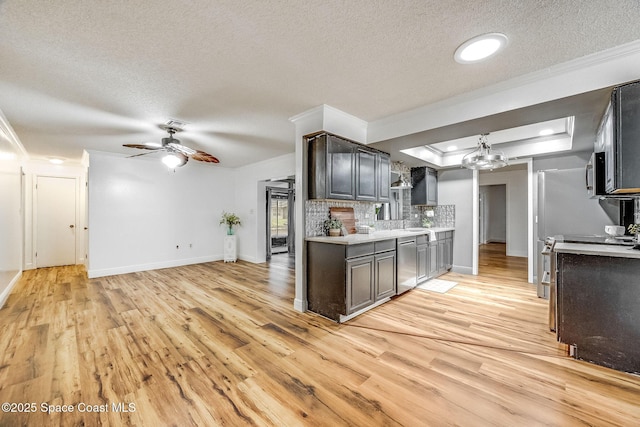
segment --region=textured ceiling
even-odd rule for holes
[[[637,0],[557,1],[363,0],[182,1],[174,0],[142,1],[0,0],[0,108],[32,157],[59,156],[77,160],[85,149],[126,153],[121,144],[157,140],[165,135],[156,126],[172,117],[191,123],[180,137],[184,142],[219,157],[223,166],[235,167],[294,151],[294,129],[288,118],[320,104],[327,104],[370,122],[639,39],[640,4]],[[492,60],[469,66],[459,65],[452,60],[455,48],[470,37],[495,30],[509,35],[509,47]]]

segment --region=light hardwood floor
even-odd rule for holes
[[[311,313],[293,312],[293,271],[284,264],[213,263],[88,280],[82,267],[51,268],[25,272],[0,315],[0,402],[37,403],[35,414],[0,413],[0,426],[94,425],[182,426],[199,425],[354,426],[502,425],[506,426],[637,425],[640,418],[640,378],[569,358],[546,327],[546,301],[536,298],[534,287],[517,278],[497,278],[499,270],[475,277],[449,273],[441,278],[459,283],[445,295],[415,289],[341,326]],[[73,405],[75,412],[47,414],[40,412],[42,403]],[[78,412],[82,405],[108,405],[108,412],[96,413]],[[111,404],[134,403],[135,411],[115,412]]]
[[[478,262],[479,266],[479,274],[486,277],[490,277],[498,279],[505,279],[510,280],[515,279],[527,282],[527,257],[506,256],[506,244],[502,243],[488,243],[479,246]]]

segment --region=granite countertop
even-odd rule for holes
[[[589,255],[604,256],[630,258],[640,258],[640,250],[633,249],[629,246],[593,244],[563,243],[557,242],[554,248],[554,251],[560,253],[567,253]]]
[[[326,236],[307,237],[305,240],[309,242],[314,242],[329,243],[343,245],[351,245],[372,242],[419,235],[430,234],[430,241],[436,241],[435,233],[455,230],[454,228],[442,227],[433,227],[431,228],[414,228],[390,230],[381,230],[366,234],[350,234],[347,236],[332,237]]]

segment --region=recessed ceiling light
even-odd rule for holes
[[[455,151],[459,148],[455,145],[451,145],[447,147],[447,151],[451,152],[454,151]]]
[[[546,136],[554,134],[554,133],[553,129],[549,128],[545,128],[547,129],[542,129],[539,133],[540,136]]]
[[[465,64],[477,62],[495,54],[506,46],[508,41],[507,36],[501,33],[489,33],[478,36],[466,41],[456,49],[454,56],[457,63]]]

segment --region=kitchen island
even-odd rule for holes
[[[307,294],[309,310],[315,312],[338,322],[343,322],[352,318],[363,312],[388,301],[398,293],[399,284],[412,287],[421,281],[445,273],[452,266],[453,228],[411,228],[407,229],[378,231],[367,234],[353,234],[337,237],[316,236],[306,238],[307,250]],[[412,241],[413,245],[409,252],[411,258],[407,267],[407,243]],[[422,246],[415,242],[423,242]]]
[[[640,251],[627,246],[557,243],[554,249],[557,254],[557,340],[570,345],[576,358],[626,372],[640,373]]]

